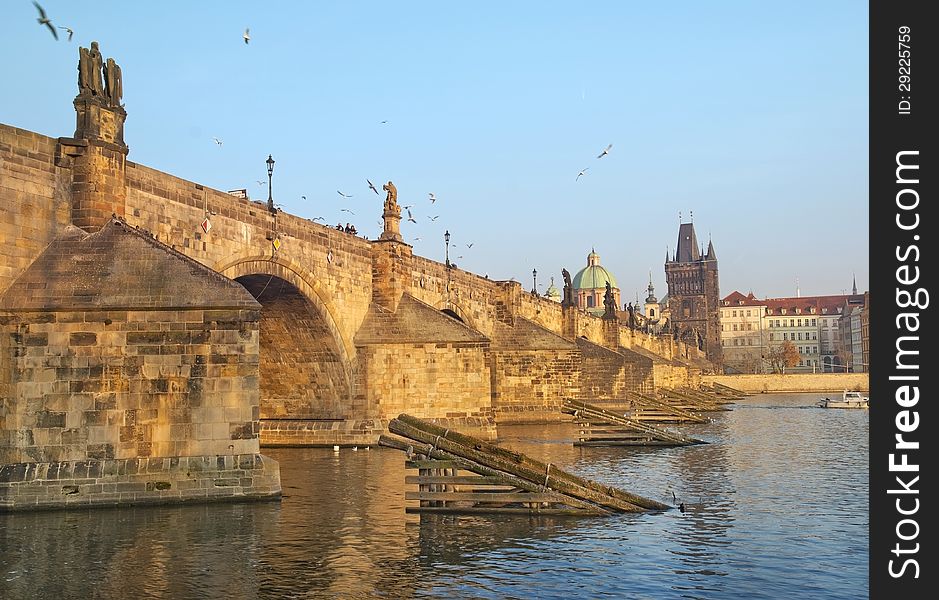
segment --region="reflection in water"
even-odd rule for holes
[[[816,398],[804,395],[750,397],[729,412],[713,413],[715,422],[679,428],[712,443],[678,448],[573,448],[574,427],[566,424],[500,427],[501,443],[584,476],[671,503],[673,492],[686,511],[579,518],[494,516],[405,515],[403,454],[391,450],[270,449],[266,452],[280,462],[285,496],[283,502],[9,514],[0,516],[0,596],[4,598],[391,598],[436,597],[487,598],[613,597],[622,598],[853,598],[867,596],[867,537],[868,411],[841,411],[810,408]]]

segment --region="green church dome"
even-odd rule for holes
[[[588,265],[577,273],[573,278],[572,285],[574,289],[592,289],[605,288],[608,281],[612,288],[618,288],[616,280],[612,274],[599,264],[600,256],[593,250],[587,257]]]

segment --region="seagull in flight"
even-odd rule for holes
[[[219,138],[215,137],[213,137],[214,142],[218,145],[220,146],[224,143]]]
[[[263,186],[264,182],[261,180],[256,180],[256,182],[259,186]]]
[[[586,172],[589,168],[590,167],[586,168],[585,168],[580,171],[575,179],[576,182],[581,176],[582,176],[586,174]]]
[[[321,221],[325,222],[325,218],[321,216],[319,216],[314,218],[310,221],[316,222],[317,221]]]
[[[435,204],[436,198],[434,193],[429,193],[429,199],[433,205],[434,202]]]
[[[246,28],[243,35],[244,42],[246,45],[250,42],[249,28]]]
[[[435,221],[439,216],[439,215],[435,216],[428,216],[428,217],[431,221]]]
[[[377,189],[371,181],[367,179],[366,181],[367,181],[369,187],[376,195],[380,195]]]
[[[301,199],[305,200],[308,198],[304,195],[301,195]]]
[[[71,41],[74,32],[71,28],[64,26],[60,26],[57,28],[65,30],[68,34],[68,36],[67,41]]]
[[[386,120],[383,120],[379,123],[382,124],[386,124],[390,121]]]
[[[337,189],[337,193],[341,196],[345,198],[350,198],[354,196],[352,195],[347,195],[338,190]]]
[[[355,214],[352,210],[344,208],[339,210],[341,210],[341,212],[349,212],[349,213],[354,215]]]
[[[58,35],[55,29],[50,20],[47,16],[43,8],[34,0],[33,3],[37,9],[40,15],[37,21],[39,24],[44,25],[48,28],[56,40],[58,40]]]
[[[421,241],[422,238],[420,237],[416,237],[415,236],[414,241]]]
[[[609,144],[597,157],[598,159],[603,157],[607,155],[612,147],[612,144]]]
[[[468,245],[467,243],[467,248],[473,248],[471,247],[475,244],[473,243],[469,243]]]
[[[408,215],[408,219],[406,219],[410,222],[416,223],[416,221],[413,217],[411,212],[409,208],[407,211]]]

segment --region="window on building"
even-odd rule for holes
[[[748,310],[746,310],[746,316],[751,316],[751,312],[748,308]]]
[[[775,321],[775,327],[780,327],[780,321],[781,320],[777,319]]]
[[[738,330],[738,326],[735,322],[733,325],[733,331],[737,331]]]
[[[802,341],[801,340],[803,339],[802,336],[803,335],[800,331],[797,335],[798,335],[798,340]]]
[[[588,296],[587,299],[587,307],[590,308],[594,307],[594,297],[592,296]]]
[[[789,325],[790,327],[794,327],[795,320],[794,319],[790,319],[789,321]]]
[[[774,340],[774,333],[771,332],[769,335],[769,340],[772,341]]]
[[[655,316],[655,310],[654,308],[650,308],[650,318],[654,318]]]
[[[811,326],[815,327],[816,325],[817,327],[817,321],[816,319],[812,319],[811,322]]]
[[[738,346],[739,344],[739,340],[738,338],[734,338],[734,346]]]
[[[798,319],[797,322],[797,326],[800,327],[802,326],[802,319]]]
[[[748,338],[747,341],[747,345],[752,346],[753,344],[753,340],[752,338]]]
[[[783,341],[788,341],[788,334],[784,332],[783,335]]]
[[[815,340],[817,339],[817,332],[812,332],[812,339]]]
[[[732,312],[732,317],[736,317],[737,316],[737,312],[738,311],[734,310]]]

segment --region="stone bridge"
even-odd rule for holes
[[[129,161],[123,137],[124,107],[81,94],[75,100],[77,127],[73,137],[51,138],[0,123],[0,465],[20,470],[22,488],[8,487],[9,497],[56,505],[27,484],[40,465],[119,463],[122,470],[128,461],[206,460],[225,455],[231,462],[214,464],[214,483],[198,482],[194,492],[177,485],[178,464],[159,463],[169,488],[157,489],[154,478],[118,476],[118,487],[76,495],[113,502],[188,499],[221,493],[269,495],[280,483],[244,483],[247,473],[277,473],[259,453],[258,445],[372,444],[388,418],[406,412],[492,436],[498,423],[560,419],[560,399],[623,400],[626,390],[645,390],[697,381],[704,364],[696,351],[666,337],[651,336],[524,291],[517,281],[495,281],[416,255],[398,232],[398,219],[386,209],[384,239],[368,240]],[[61,481],[88,479],[70,471]],[[218,487],[218,480],[243,481]]]

